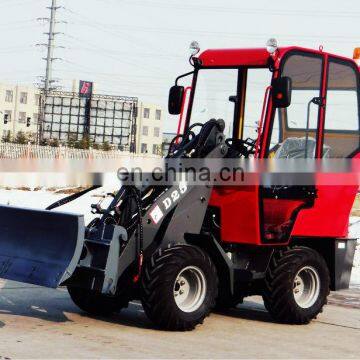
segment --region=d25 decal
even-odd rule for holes
[[[180,183],[178,189],[172,190],[171,191],[168,196],[162,199],[159,203],[160,204],[156,204],[150,212],[149,215],[155,225],[156,224],[163,218],[165,212],[170,209],[173,205],[174,204],[180,200],[182,196],[186,193],[188,188],[187,187],[186,183]]]

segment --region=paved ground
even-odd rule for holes
[[[204,323],[193,332],[181,333],[166,332],[153,329],[139,304],[134,303],[126,310],[108,319],[87,317],[73,305],[65,289],[51,290],[10,282],[5,283],[0,279],[0,349],[0,359],[13,358],[210,358],[359,358],[358,348],[360,333],[360,288],[331,295],[331,303],[317,320],[306,326],[287,326],[273,323],[258,298],[253,298],[237,309],[221,314],[212,314]]]

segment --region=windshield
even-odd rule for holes
[[[196,86],[191,115],[191,124],[197,122],[204,123],[212,118],[224,120],[226,125],[224,130],[225,136],[229,138],[233,137],[233,126],[239,126],[243,128],[242,131],[235,131],[234,137],[239,137],[257,139],[257,123],[260,119],[264,94],[268,85],[270,85],[272,73],[267,69],[263,68],[259,69],[243,69],[203,69],[199,71]]]
[[[227,137],[232,137],[232,128],[234,113],[234,103],[229,101],[229,96],[236,96],[237,90],[237,69],[206,69],[199,71],[198,75],[194,100],[191,115],[191,123],[199,122],[204,123],[212,118],[223,119],[226,125],[224,132]]]

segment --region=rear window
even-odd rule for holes
[[[323,154],[328,157],[335,158],[347,157],[356,151],[359,147],[359,111],[358,72],[352,63],[330,57],[329,63],[328,80],[328,87],[326,103],[326,113],[324,133],[324,143]]]

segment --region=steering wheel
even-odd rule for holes
[[[169,147],[169,151],[167,157],[175,158],[182,157],[202,157],[212,149],[216,145],[216,134],[219,132],[223,132],[225,125],[224,121],[221,119],[211,119],[205,123],[195,123],[189,127],[187,131],[182,135],[177,135],[172,141]],[[196,127],[201,127],[199,132],[196,136],[193,130]],[[175,140],[181,138],[181,142],[177,145],[175,145]]]
[[[226,144],[229,148],[228,157],[238,157],[242,155],[246,158],[248,158],[250,154],[254,154],[255,153],[254,149],[256,144],[256,140],[249,138],[245,139],[228,138],[225,142]]]

